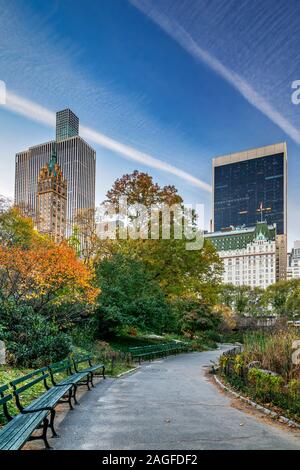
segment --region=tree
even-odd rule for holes
[[[0,246],[0,288],[4,300],[8,300],[12,298],[17,305],[23,304],[32,306],[35,311],[44,314],[49,317],[62,306],[68,305],[70,311],[76,303],[88,306],[93,304],[99,291],[93,285],[94,273],[77,258],[74,250],[65,243],[57,245],[49,240],[47,244],[31,244],[30,248],[24,248],[18,245],[6,246]]]
[[[157,183],[154,183],[152,177],[146,173],[135,170],[132,174],[124,174],[121,178],[116,180],[111,190],[108,191],[106,197],[107,197],[106,201],[117,206],[121,198],[126,197],[128,205],[138,204],[142,204],[148,208],[152,205],[164,203],[170,206],[174,204],[181,204],[183,201],[177,190],[174,186],[165,186],[161,188]]]
[[[300,285],[300,279],[295,279],[287,281],[280,281],[268,287],[265,292],[264,300],[267,305],[270,305],[272,313],[276,315],[291,318],[291,319],[295,317],[300,314],[299,307]]]
[[[170,309],[158,284],[150,277],[144,264],[140,262],[122,254],[115,254],[110,258],[106,258],[99,263],[96,269],[98,281],[101,292],[97,309],[97,313],[99,320],[99,327],[101,335],[116,333],[121,327],[130,326],[142,328],[147,328],[160,333],[166,323],[167,319],[170,314]]]
[[[80,209],[77,213],[74,219],[76,225],[75,229],[76,231],[75,238],[76,236],[79,243],[78,249],[79,247],[80,254],[83,259],[85,263],[89,264],[96,252],[97,248],[99,244],[99,239],[97,235],[95,219],[95,209]],[[81,248],[80,245],[80,240],[81,242]]]
[[[8,359],[9,363],[19,365],[25,367],[41,367],[50,362],[56,362],[65,358],[69,353],[71,349],[71,338],[65,333],[60,331],[56,323],[48,321],[44,316],[37,313],[30,306],[18,305],[12,300],[4,301],[0,297],[0,339],[4,339],[8,352]]]
[[[180,330],[180,332],[191,339],[194,339],[200,332],[215,331],[221,323],[221,317],[218,312],[213,311],[210,305],[203,301],[192,298],[186,298],[178,301],[176,306],[178,322]]]
[[[0,246],[9,246],[16,245],[21,246],[24,248],[29,247],[33,243],[44,243],[47,239],[37,232],[34,228],[34,224],[31,218],[26,216],[22,216],[19,209],[15,208],[11,208],[10,210],[0,215]]]
[[[220,280],[220,276],[222,267],[218,256],[215,250],[209,242],[205,241],[203,248],[200,250],[186,250],[186,240],[172,240],[127,240],[119,244],[119,251],[125,254],[133,256],[137,259],[145,263],[152,279],[158,282],[167,296],[171,298],[194,294],[195,297],[202,297],[214,303],[216,301],[217,287]]]
[[[160,230],[158,239],[144,238],[109,241],[105,246],[113,253],[121,253],[127,256],[131,256],[145,264],[151,279],[159,283],[163,291],[170,299],[185,295],[193,295],[197,298],[205,299],[210,302],[215,302],[222,269],[222,264],[216,251],[210,242],[206,239],[202,249],[192,250],[187,249],[188,238],[183,233],[181,239],[176,238],[174,233],[175,219],[170,218],[170,239],[164,239]],[[148,208],[155,203],[160,208],[164,203],[168,206],[178,205],[183,211],[183,200],[174,186],[167,186],[160,188],[147,173],[142,173],[136,171],[122,177],[115,182],[112,188],[107,194],[107,201],[117,206],[121,198],[127,197],[127,205],[142,204]],[[193,213],[190,222],[193,227],[195,221]],[[102,256],[102,250],[97,255],[99,260]]]
[[[236,320],[234,314],[234,313],[230,307],[223,304],[218,304],[214,306],[213,311],[214,313],[218,315],[222,318],[222,322],[221,329],[224,330],[232,330],[237,327],[236,326]]]
[[[258,287],[254,288],[247,286],[235,286],[230,284],[220,286],[219,293],[219,303],[225,306],[230,308],[236,315],[243,316],[253,316],[262,315],[263,311],[264,303],[264,290]]]

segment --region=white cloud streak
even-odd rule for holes
[[[173,39],[188,53],[197,60],[205,64],[234,87],[249,103],[259,110],[298,144],[300,144],[300,131],[287,119],[278,111],[263,97],[248,84],[241,76],[225,66],[221,61],[200,46],[186,30],[179,25],[176,21],[169,19],[166,15],[161,13],[153,7],[153,4],[150,5],[142,0],[130,0],[130,3],[151,19],[155,23],[166,33]]]
[[[211,192],[212,188],[209,184],[178,168],[163,161],[147,153],[138,150],[130,146],[124,144],[88,127],[80,126],[80,133],[82,137],[120,155],[126,159],[135,161],[152,168],[160,170],[176,176],[188,182],[188,183],[198,187],[207,192]],[[7,89],[5,107],[10,110],[37,122],[54,127],[55,125],[55,113],[40,105],[17,95]]]

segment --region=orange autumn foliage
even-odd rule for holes
[[[57,245],[50,241],[46,243],[33,243],[26,249],[18,245],[6,246],[0,246],[0,288],[5,298],[13,297],[16,302],[25,301],[39,309],[52,302],[57,306],[66,301],[71,303],[78,302],[93,304],[100,291],[93,286],[94,272],[76,257],[74,250],[65,243]]]

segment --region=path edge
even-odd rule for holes
[[[132,368],[117,375],[116,378],[120,378],[124,376],[135,372],[139,369],[140,369],[140,366],[136,366]]]
[[[223,383],[220,379],[215,373],[213,376],[216,383],[218,385],[225,391],[228,392],[233,395],[237,398],[255,408],[265,414],[279,420],[279,421],[294,427],[300,429],[300,424],[284,416],[283,416],[276,412],[264,407],[264,406],[260,405],[252,400],[251,400],[236,392],[228,385]]]

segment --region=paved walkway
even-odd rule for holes
[[[141,369],[120,379],[108,379],[98,384],[95,389],[81,397],[81,405],[73,412],[69,412],[58,428],[61,438],[51,440],[51,444],[57,449],[160,449],[164,450],[183,449],[300,449],[300,435],[265,422],[260,419],[230,406],[231,399],[220,392],[205,376],[204,366],[209,365],[211,360],[216,360],[221,351],[184,354],[149,363],[144,363]]]

